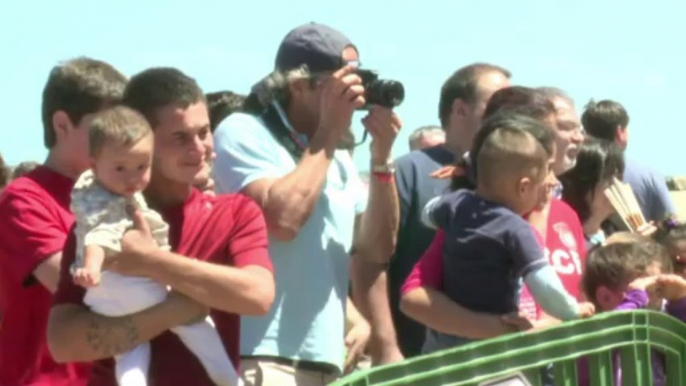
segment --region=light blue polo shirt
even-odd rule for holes
[[[293,241],[283,242],[269,237],[269,251],[274,267],[276,294],[272,308],[265,317],[241,317],[240,355],[261,355],[330,363],[342,369],[345,357],[344,339],[345,311],[349,280],[350,251],[352,244],[355,218],[365,210],[367,194],[349,153],[339,149],[332,160],[322,192],[312,214]],[[289,153],[278,143],[259,118],[241,113],[234,113],[225,119],[215,132],[215,147],[217,154],[213,169],[217,193],[236,193],[252,182],[266,178],[280,178],[293,171],[296,165]],[[290,127],[283,113],[279,108],[282,119]]]

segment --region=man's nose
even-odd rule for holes
[[[191,144],[191,148],[190,149],[191,153],[196,154],[204,154],[206,151],[206,146],[202,139],[198,136],[195,136]]]

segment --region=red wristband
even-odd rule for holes
[[[393,178],[393,173],[379,172],[374,172],[373,174],[376,179],[380,182],[384,183],[388,183],[392,182]]]

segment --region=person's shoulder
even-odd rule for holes
[[[507,245],[527,245],[534,244],[540,247],[543,243],[543,239],[535,228],[523,217],[511,211],[499,211],[501,217],[496,230],[501,236]]]
[[[10,182],[2,191],[2,195],[15,195],[25,193],[47,193],[44,186],[43,179],[40,172],[43,170],[36,169],[25,175],[17,178]]]
[[[504,225],[504,229],[510,232],[518,234],[528,234],[532,229],[529,222],[522,216],[516,213],[510,209],[503,206],[493,206],[493,216],[506,225]]]
[[[576,225],[581,226],[580,221],[577,214],[571,206],[562,200],[553,198],[550,204],[549,219],[548,223],[552,221],[557,222],[565,222],[572,226]]]
[[[45,188],[29,175],[17,178],[4,188],[0,194],[0,208],[12,206],[19,202],[33,202],[42,201],[51,195]]]
[[[638,162],[631,158],[625,158],[625,178],[634,179],[638,179],[649,180],[656,179],[665,180],[662,174],[658,170],[651,166],[643,163]]]
[[[576,214],[572,207],[561,199],[553,198],[550,203],[550,213],[554,213],[564,215]]]
[[[557,237],[563,244],[563,245],[570,249],[574,249],[581,248],[584,241],[584,233],[582,225],[577,213],[564,201],[557,199],[552,199],[551,205],[547,221],[547,227],[553,231],[552,235],[557,236],[548,236],[548,245],[555,242]]]
[[[211,196],[213,195],[202,194],[203,199],[212,201],[218,205],[241,205],[245,204],[249,202],[254,202],[251,198],[244,194],[240,193],[224,193]]]
[[[119,206],[124,207],[127,205],[128,201],[125,197],[112,192],[99,183],[97,183],[93,177],[92,173],[88,174],[84,173],[77,181],[71,193],[71,205],[72,211],[80,207],[80,211],[93,212],[102,211]]]
[[[201,198],[199,198],[205,205],[209,204],[215,213],[231,217],[238,217],[246,213],[257,212],[262,211],[258,205],[253,199],[242,193],[228,193],[212,196],[200,193]]]
[[[198,196],[195,200],[195,205],[193,212],[195,213],[192,227],[199,226],[205,228],[207,232],[232,238],[236,233],[246,229],[252,229],[256,230],[262,228],[266,229],[266,224],[262,210],[254,200],[241,193],[219,194],[215,196],[211,196],[198,192]]]
[[[397,168],[407,168],[417,164],[430,163],[438,165],[446,165],[451,163],[454,158],[444,145],[439,145],[434,147],[412,151],[396,159],[395,163]]]
[[[2,213],[3,219],[0,229],[9,237],[13,233],[26,237],[27,226],[31,227],[30,232],[42,231],[44,227],[54,225],[59,219],[55,215],[55,209],[61,206],[58,198],[41,183],[40,179],[31,178],[31,174],[16,179],[3,189],[0,195],[0,213]],[[18,241],[8,239],[7,242],[14,243]],[[30,239],[26,238],[23,242]]]
[[[82,200],[87,201],[108,201],[111,199],[115,199],[120,196],[117,195],[104,188],[101,184],[97,183],[92,172],[90,170],[81,174],[74,185],[71,195],[72,195],[72,201]]]
[[[228,116],[220,123],[215,132],[215,136],[221,136],[228,133],[235,133],[235,132],[253,128],[263,128],[265,127],[264,123],[260,117],[255,115],[241,112],[237,112]]]
[[[484,200],[472,191],[467,189],[460,189],[451,191],[441,195],[441,199],[447,201],[458,203],[464,203],[470,206],[475,206]]]
[[[475,199],[465,204],[473,207],[475,221],[479,222],[482,227],[482,231],[487,234],[491,234],[495,239],[501,239],[501,236],[506,238],[514,236],[527,235],[532,228],[529,223],[524,217],[501,204],[485,200],[470,192]]]
[[[217,163],[225,162],[227,157],[232,159],[241,155],[250,154],[253,156],[256,154],[265,155],[274,153],[274,147],[277,143],[274,137],[261,118],[255,115],[244,113],[233,113],[222,121],[213,134],[215,143],[215,150],[217,153]]]

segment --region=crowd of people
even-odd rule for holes
[[[370,96],[357,71],[361,52],[341,31],[312,22],[289,31],[278,48],[274,69],[245,95],[227,91],[205,93],[191,76],[169,67],[153,67],[128,78],[110,64],[84,56],[54,66],[43,91],[42,118],[47,159],[42,164],[24,163],[10,171],[0,157],[0,375],[0,386],[141,385],[325,385],[366,365],[378,366],[479,340],[526,330],[535,330],[614,309],[656,309],[686,320],[686,226],[677,221],[664,178],[649,167],[627,158],[629,115],[620,103],[609,100],[589,103],[579,117],[573,100],[560,88],[513,86],[511,72],[494,64],[476,63],[455,70],[439,90],[438,126],[422,126],[409,136],[409,153],[393,160],[391,150],[403,123],[391,107],[367,104]],[[637,234],[628,232],[603,192],[616,178],[629,183],[648,222]],[[351,157],[356,143],[350,129],[353,112],[367,110],[362,122],[371,139],[368,181],[364,182]],[[664,365],[656,358],[654,376],[664,380]]]

